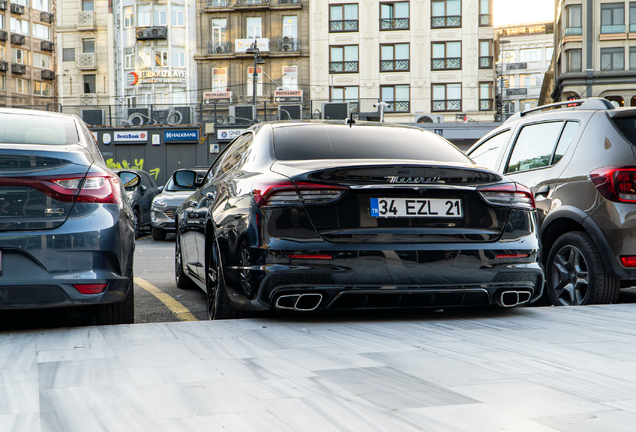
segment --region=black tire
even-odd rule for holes
[[[210,250],[210,256],[207,263],[206,274],[207,307],[208,319],[212,320],[235,319],[243,317],[244,314],[234,309],[231,304],[226,291],[225,279],[222,268],[222,261],[219,253],[218,246],[215,241]]]
[[[140,227],[141,220],[140,213],[138,208],[134,208],[133,211],[133,216],[134,234],[134,238],[138,240]]]
[[[178,232],[175,240],[175,282],[177,287],[181,289],[193,289],[195,286],[194,282],[183,272],[180,239]]]
[[[131,280],[127,295],[123,301],[115,303],[111,303],[99,306],[96,315],[96,321],[98,325],[130,324],[134,323],[134,282],[131,275]]]
[[[575,231],[564,234],[556,240],[549,252],[546,264],[546,287],[551,303],[556,306],[562,306],[596,304],[607,304],[616,302],[619,296],[620,286],[619,279],[608,272],[604,265],[598,249],[587,233]]]
[[[158,241],[164,241],[166,238],[166,234],[165,232],[153,227],[151,227],[151,232],[153,240]]]

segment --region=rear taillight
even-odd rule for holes
[[[508,206],[516,208],[531,210],[535,210],[535,202],[532,192],[525,186],[515,183],[509,183],[505,184],[478,188],[478,191],[484,200],[491,205],[502,206]]]
[[[253,193],[255,202],[258,207],[269,206],[283,206],[307,204],[309,205],[322,204],[327,204],[336,201],[348,188],[314,183],[308,183],[302,182],[294,183],[290,181],[281,181],[279,182],[266,182],[255,184],[253,188]]]
[[[107,284],[74,284],[73,287],[78,290],[81,294],[98,294],[104,292],[107,286]]]
[[[600,168],[590,173],[590,178],[600,194],[607,199],[614,202],[627,202],[632,203],[636,202],[636,167],[607,167]]]

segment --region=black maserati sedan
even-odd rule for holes
[[[175,281],[180,288],[197,286],[207,293],[209,319],[226,319],[247,316],[255,311],[286,310],[305,312],[322,309],[433,308],[498,305],[506,308],[532,302],[541,295],[544,282],[536,224],[534,196],[527,188],[477,164],[440,136],[415,127],[357,122],[310,121],[265,123],[253,126],[227,146],[200,181],[195,171],[181,170],[173,175],[175,185],[198,188],[176,211]]]

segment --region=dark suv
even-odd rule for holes
[[[595,98],[548,105],[516,114],[466,152],[478,164],[492,169],[530,188],[535,195],[546,274],[546,292],[553,305],[577,305],[616,302],[621,286],[630,286],[629,280],[636,279],[636,116],[636,109],[615,109],[608,100]]]

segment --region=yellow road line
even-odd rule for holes
[[[158,299],[181,321],[198,321],[187,308],[170,296],[162,291],[158,288],[141,278],[135,277],[134,282],[141,287],[153,295]]]

